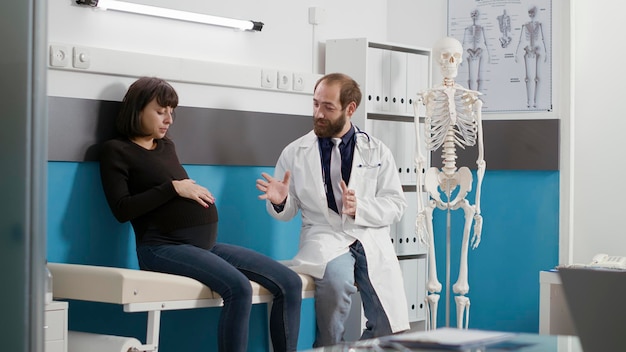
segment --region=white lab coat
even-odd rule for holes
[[[271,203],[267,201],[267,210],[276,219],[287,221],[293,218],[300,209],[302,216],[302,227],[300,237],[299,252],[288,264],[297,272],[307,274],[322,279],[327,262],[347,252],[350,244],[357,240],[361,242],[366,253],[369,277],[387,315],[393,332],[409,329],[408,312],[402,274],[390,237],[390,225],[400,220],[406,208],[406,202],[393,157],[389,149],[377,139],[360,132],[356,132],[357,142],[354,152],[352,169],[348,187],[355,190],[357,208],[355,218],[345,215],[341,216],[328,208],[322,174],[322,170],[317,136],[312,131],[288,145],[280,155],[275,171],[275,177],[282,180],[286,170],[291,171],[290,188],[284,209],[280,213],[276,212]]]

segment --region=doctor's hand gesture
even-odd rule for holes
[[[286,199],[289,191],[289,187],[290,171],[286,171],[284,177],[282,181],[274,178],[265,172],[260,175],[266,180],[258,179],[256,182],[256,188],[260,191],[264,193],[258,197],[262,200],[267,199],[273,204],[278,205],[283,203]]]
[[[354,189],[349,189],[346,184],[345,181],[341,180],[340,185],[342,192],[342,213],[350,216],[354,219],[356,212],[356,202],[357,200]]]

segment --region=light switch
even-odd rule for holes
[[[89,49],[84,47],[74,47],[73,50],[73,67],[76,68],[80,68],[85,69],[89,68],[91,60],[91,55]]]

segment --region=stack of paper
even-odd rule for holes
[[[506,340],[515,336],[514,333],[501,332],[480,330],[448,328],[440,328],[435,330],[427,331],[412,332],[404,334],[394,335],[387,338],[381,339],[381,346],[386,341],[399,344],[407,348],[430,348],[459,350],[479,346],[483,346]]]

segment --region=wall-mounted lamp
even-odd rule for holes
[[[104,10],[113,10],[154,16],[181,20],[201,23],[250,31],[261,31],[265,23],[249,20],[242,20],[216,16],[195,13],[170,9],[114,0],[75,0],[78,5],[85,5]]]

